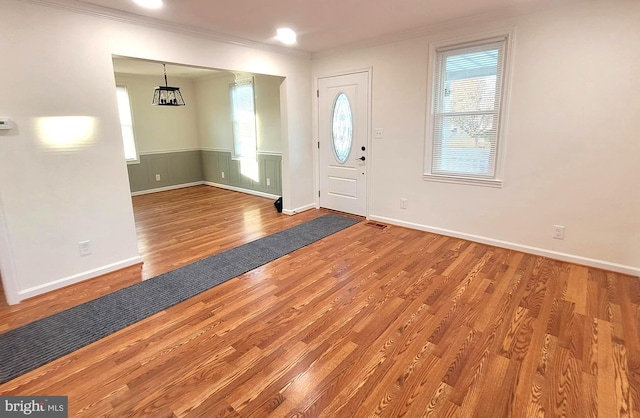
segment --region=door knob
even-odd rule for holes
[[[361,157],[356,160],[366,161],[364,160],[366,160],[365,156],[361,156]]]

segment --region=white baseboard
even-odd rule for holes
[[[18,298],[17,303],[23,300],[74,284],[128,267],[142,263],[142,257],[138,256],[90,270],[71,276],[63,278],[37,286],[23,290],[18,292]]]
[[[508,249],[536,255],[558,260],[616,272],[633,276],[640,276],[640,267],[636,267],[624,265],[603,260],[589,258],[571,254],[563,253],[545,249],[481,236],[454,231],[436,227],[413,223],[380,216],[371,215],[369,219],[377,221],[404,227],[467,240]]]
[[[196,182],[188,183],[157,188],[134,192],[131,193],[131,196],[135,196],[165,191],[173,190],[201,185],[207,185],[211,186],[258,196],[275,200],[280,196],[275,195],[258,191],[247,189],[221,184],[205,181],[200,181]]]
[[[205,184],[202,180],[197,182],[187,183],[182,184],[163,187],[144,190],[143,191],[131,192],[131,196],[135,196],[154,193],[159,192],[172,190],[200,185]]]
[[[283,209],[283,213],[287,215],[292,215],[316,208],[316,206],[314,203],[307,205],[294,209],[291,210]]]
[[[205,181],[200,184],[205,184],[211,186],[225,189],[239,192],[275,200],[280,197],[280,196],[262,192],[248,189],[240,188],[238,187],[221,184]]]

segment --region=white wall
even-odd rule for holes
[[[180,107],[171,107],[155,106],[151,104],[155,87],[159,85],[164,85],[162,66],[158,63],[159,73],[158,77],[116,74],[116,83],[127,87],[130,99],[138,153],[149,153],[165,151],[191,150],[200,148],[197,126],[197,113],[195,103],[195,93],[193,80],[168,75],[170,85],[179,87],[186,104]]]
[[[202,148],[209,149],[232,151],[233,147],[233,141],[232,120],[229,87],[235,80],[235,74],[227,74],[208,76],[196,79],[194,83],[196,95],[198,130]],[[282,138],[280,126],[281,121],[280,106],[280,84],[283,78],[264,75],[254,75],[254,84],[257,128],[257,148],[259,152],[276,153],[282,153]]]
[[[608,2],[589,1],[489,23],[465,25],[463,29],[429,35],[381,46],[313,56],[313,74],[317,76],[372,66],[372,128],[384,128],[384,139],[372,140],[371,189],[369,212],[372,218],[423,229],[432,230],[636,274],[640,274],[640,140],[640,83],[640,2],[617,0]],[[506,132],[506,161],[503,187],[499,189],[477,186],[441,183],[423,180],[426,121],[428,42],[515,26],[514,64]],[[566,225],[566,238],[562,241],[551,238],[553,224]],[[408,210],[399,209],[399,198],[408,198]]]
[[[1,202],[0,232],[6,232],[0,241],[0,260],[5,291],[12,302],[139,261],[134,224],[116,102],[112,55],[128,56],[158,61],[276,75],[287,77],[288,85],[284,99],[290,110],[283,121],[289,135],[283,139],[283,153],[290,156],[283,167],[285,208],[302,207],[313,201],[310,114],[311,92],[310,61],[308,57],[254,49],[125,23],[120,21],[12,0],[0,0],[0,50],[4,51],[0,75],[4,85],[0,99],[0,113],[12,117],[17,129],[0,134],[0,180]],[[42,117],[81,116],[86,118],[73,120],[75,125],[93,121],[95,129],[72,148],[45,147],[35,125]],[[89,239],[94,251],[90,256],[79,257],[77,242]],[[66,137],[68,129],[54,131]]]
[[[640,273],[640,167],[637,163],[640,152],[640,84],[636,83],[640,67],[640,3],[632,0],[588,1],[489,24],[467,25],[456,33],[442,33],[382,46],[314,57],[313,72],[316,76],[373,66],[372,126],[384,128],[384,139],[372,141],[370,216],[415,227],[472,237]],[[0,262],[6,292],[12,302],[139,261],[115,97],[112,55],[286,77],[280,88],[282,95],[283,201],[287,213],[307,207],[314,200],[311,65],[308,57],[249,48],[14,0],[0,0],[0,50],[4,51],[0,75],[4,85],[0,99],[0,114],[14,119],[17,128],[0,133]],[[507,132],[504,186],[498,189],[422,181],[425,130],[427,53],[429,41],[509,25],[516,27],[515,55]],[[73,123],[66,128],[48,129],[65,141],[79,124],[93,123],[93,130],[66,147],[46,145],[36,123],[53,117],[55,123]],[[550,238],[552,224],[566,224],[566,240],[558,241]],[[93,254],[80,258],[77,242],[91,239]],[[408,210],[399,209],[399,198],[408,198]]]

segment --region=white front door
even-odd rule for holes
[[[368,145],[369,130],[368,81],[369,73],[358,73],[318,79],[319,143],[319,178],[320,192],[319,203],[321,207],[358,215],[366,216]]]

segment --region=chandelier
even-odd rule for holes
[[[160,106],[184,106],[185,104],[184,100],[180,91],[179,87],[170,87],[167,82],[166,65],[163,63],[164,73],[165,86],[159,86],[155,88],[152,104]]]

